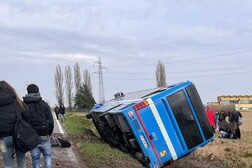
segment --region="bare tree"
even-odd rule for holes
[[[163,63],[159,60],[156,67],[156,81],[157,87],[165,87],[167,85],[166,80],[166,76],[165,67]]]
[[[91,93],[92,93],[92,87],[90,74],[88,70],[86,68],[83,72],[83,74],[84,84],[87,85],[87,86]]]
[[[72,92],[73,88],[73,84],[72,80],[73,76],[71,71],[71,67],[68,65],[69,66],[65,67],[65,80],[66,86],[65,90],[66,88],[66,93],[68,106],[70,111],[72,111],[72,99],[73,97]]]
[[[63,92],[64,94],[63,83],[63,75],[61,70],[61,66],[58,64],[56,68],[55,77],[55,81],[56,95],[56,99],[58,103],[58,104],[62,104],[64,103]]]
[[[74,66],[74,79],[75,85],[76,93],[78,93],[81,85],[81,74],[79,64],[76,62]]]

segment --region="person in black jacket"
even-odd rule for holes
[[[22,113],[20,112],[26,113],[28,109],[26,107],[18,96],[14,88],[5,81],[1,80],[3,81],[0,81],[0,130],[0,151],[3,157],[4,163],[4,167],[14,167],[14,157],[12,157],[12,156],[14,152],[13,138],[12,137],[15,123],[17,119],[17,112]],[[18,168],[24,168],[26,167],[25,160],[25,153],[22,152],[15,148],[16,152],[17,162]]]
[[[65,112],[65,107],[62,103],[59,108],[60,120],[62,124],[64,121],[66,121]]]
[[[59,108],[56,104],[54,110],[54,111],[56,115],[57,121],[59,117],[58,118],[59,114]]]
[[[230,124],[231,122],[235,123],[234,134],[235,132],[235,137],[241,139],[241,134],[239,126],[240,126],[238,123],[239,117],[243,118],[242,117],[242,115],[240,111],[234,110],[234,111],[229,113],[229,120]]]
[[[31,124],[31,126],[35,129],[39,136],[39,145],[31,151],[32,161],[32,163],[34,168],[39,168],[40,166],[40,158],[41,152],[44,156],[45,168],[51,168],[52,166],[52,154],[50,138],[54,128],[54,122],[50,108],[48,104],[44,101],[40,95],[38,86],[34,84],[30,84],[29,86],[28,84],[27,90],[28,94],[26,94],[24,98],[23,96],[24,103],[28,106],[29,110],[29,113],[24,113],[23,117],[27,122]]]

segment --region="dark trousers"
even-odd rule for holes
[[[235,133],[238,139],[239,138],[240,140],[241,136],[241,135],[239,127],[235,130]]]
[[[56,113],[56,117],[58,121],[59,113]]]

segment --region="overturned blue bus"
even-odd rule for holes
[[[95,106],[86,116],[87,118],[92,120],[102,140],[130,155],[140,161],[145,167],[163,167],[184,156],[213,140],[213,133],[204,109],[202,102],[194,84],[188,81],[163,88],[158,88],[139,91],[126,94],[120,93],[116,94],[114,99],[100,105]]]

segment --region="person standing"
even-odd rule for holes
[[[58,105],[55,105],[54,111],[56,115],[57,121],[58,119],[59,113],[59,109]]]
[[[65,112],[65,108],[63,104],[61,104],[59,108],[60,119],[62,123],[65,121],[66,121]],[[64,121],[63,122],[63,120],[64,120]]]
[[[52,168],[52,152],[50,138],[54,128],[54,122],[50,108],[48,104],[44,101],[40,95],[39,89],[37,85],[33,84],[29,84],[31,85],[28,85],[27,90],[28,94],[26,94],[24,98],[23,96],[24,103],[28,106],[29,110],[29,113],[24,113],[23,117],[27,122],[31,124],[31,126],[35,129],[39,136],[39,145],[31,151],[32,162],[33,168],[40,168],[40,156],[42,152],[44,158],[45,168]]]
[[[212,127],[212,131],[215,132],[215,113],[213,107],[211,107],[207,106],[206,111],[207,116],[211,127]]]
[[[19,97],[13,87],[6,82],[7,81],[1,80],[3,81],[0,81],[0,130],[0,150],[3,157],[4,163],[4,167],[14,167],[14,157],[12,157],[14,151],[13,136],[12,138],[15,123],[17,119],[17,112],[22,113],[20,112],[26,113],[28,110],[25,105]],[[17,149],[15,149],[16,151],[16,155],[18,168],[26,168],[25,159],[25,153],[22,152]]]
[[[241,139],[241,134],[239,126],[241,125],[238,124],[239,118],[242,118],[242,113],[241,115],[240,111],[234,110],[234,111],[229,113],[229,119],[228,119],[230,123],[235,123],[234,131],[235,135],[235,138],[237,138]]]

